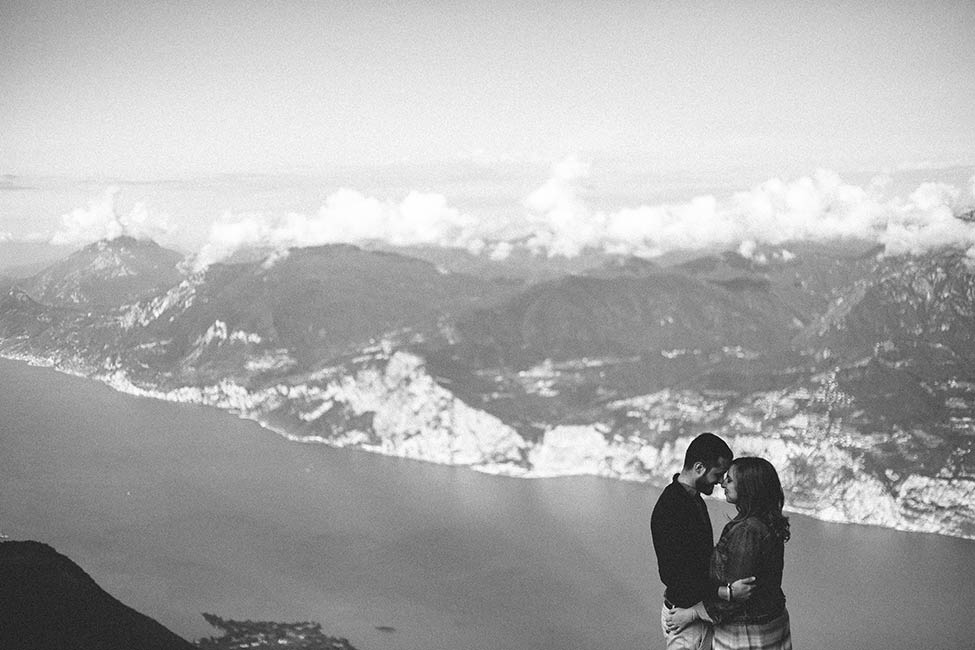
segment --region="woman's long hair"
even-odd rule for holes
[[[788,541],[791,535],[789,521],[782,513],[784,502],[784,493],[777,473],[772,464],[763,458],[753,457],[739,457],[730,464],[735,470],[735,486],[737,490],[737,504],[738,516],[734,519],[741,520],[750,516],[757,517],[769,526],[773,533],[784,541]]]

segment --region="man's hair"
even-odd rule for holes
[[[725,441],[712,433],[708,432],[699,435],[690,443],[685,454],[683,469],[691,469],[696,462],[700,461],[709,469],[719,465],[719,459],[724,458],[730,462],[734,457],[732,451]]]

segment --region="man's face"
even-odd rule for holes
[[[713,494],[714,486],[721,482],[730,465],[730,460],[726,458],[720,458],[717,466],[709,468],[696,479],[695,487],[700,493],[708,495]],[[699,464],[701,469],[705,469],[704,464]]]

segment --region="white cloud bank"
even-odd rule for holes
[[[241,248],[265,246],[277,249],[338,243],[359,243],[371,241],[382,241],[395,246],[426,245],[466,248],[479,253],[485,245],[477,234],[479,230],[477,220],[450,207],[442,194],[411,192],[399,203],[375,199],[350,189],[341,189],[328,197],[325,204],[313,215],[291,213],[277,219],[258,214],[234,215],[226,212],[211,228],[209,239],[197,255],[196,266],[201,268],[226,257]]]
[[[74,245],[85,244],[104,239],[111,240],[125,235],[140,239],[155,239],[172,231],[166,216],[150,214],[144,203],[136,203],[128,214],[119,214],[117,203],[119,188],[114,186],[106,189],[102,195],[90,201],[86,208],[77,208],[61,217],[61,226],[50,238],[49,243],[56,245]]]
[[[396,246],[425,245],[460,248],[501,261],[520,245],[540,254],[573,257],[589,247],[611,253],[651,257],[679,249],[737,248],[745,254],[755,253],[759,244],[778,245],[793,241],[827,241],[839,239],[857,239],[882,244],[888,254],[918,253],[946,246],[965,248],[975,258],[975,224],[955,218],[954,212],[975,199],[975,177],[964,191],[942,183],[924,183],[906,198],[886,196],[891,179],[879,176],[865,187],[844,183],[836,172],[822,170],[790,182],[775,178],[721,200],[712,195],[700,196],[683,203],[644,205],[609,212],[592,210],[584,198],[590,166],[572,156],[554,166],[550,178],[525,198],[522,208],[510,216],[488,222],[453,209],[442,194],[412,192],[399,202],[377,200],[350,189],[337,190],[314,215],[293,213],[277,218],[261,214],[225,215],[212,225],[209,238],[197,257],[196,266],[202,268],[242,248],[262,246],[276,249],[337,243],[380,241]]]
[[[578,198],[578,186],[565,182],[566,176],[557,168],[552,179],[532,197],[544,192],[545,200],[528,201],[540,230],[532,239],[551,254],[573,255],[588,247],[615,253],[653,256],[674,250],[696,250],[715,247],[739,247],[746,252],[763,243],[775,245],[793,241],[827,241],[839,239],[859,239],[883,244],[888,254],[917,253],[945,246],[975,247],[975,225],[953,217],[963,193],[952,186],[939,183],[924,183],[905,199],[883,197],[887,182],[879,177],[866,188],[843,183],[836,173],[824,170],[790,182],[774,179],[722,201],[711,195],[697,197],[685,203],[640,206],[609,213],[589,211]],[[965,199],[971,201],[975,185]]]

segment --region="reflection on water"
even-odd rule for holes
[[[663,642],[655,620],[660,591],[646,523],[657,492],[643,486],[586,477],[528,481],[485,476],[470,471],[286,441],[255,426],[209,409],[174,405],[117,394],[96,384],[0,359],[0,533],[45,541],[77,561],[110,593],[189,638],[213,634],[200,615],[204,610],[235,619],[320,620],[328,633],[347,637],[362,650],[643,648]],[[975,542],[862,527],[832,525],[794,516],[794,540],[788,544],[785,583],[797,645],[806,647],[919,648],[931,637],[962,648],[971,641],[975,628],[964,614],[972,592],[967,577],[975,566]],[[710,505],[719,531],[730,510],[717,500]]]

